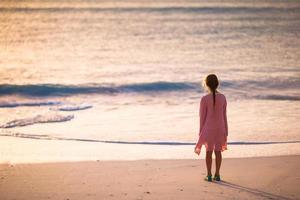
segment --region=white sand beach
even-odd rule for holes
[[[300,193],[299,187],[300,181],[300,174],[298,170],[300,166],[300,156],[281,156],[279,157],[241,158],[224,159],[221,172],[223,181],[210,183],[203,180],[206,173],[204,160],[200,159],[163,160],[116,161],[63,162],[59,163],[29,164],[15,164],[17,165],[4,164],[0,165],[0,200],[21,199],[31,200],[50,199],[62,199],[66,200],[87,199],[198,199],[223,199],[300,199]]]

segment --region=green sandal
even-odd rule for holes
[[[212,182],[212,176],[206,176],[204,179],[205,181]]]
[[[213,180],[217,181],[221,181],[220,175],[215,175],[213,179]]]

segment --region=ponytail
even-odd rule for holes
[[[216,94],[215,96],[216,91],[215,87],[212,91],[213,95],[213,106],[215,106],[215,100],[216,102],[215,98]]]
[[[210,74],[206,77],[205,82],[206,85],[212,93],[213,97],[213,106],[215,106],[216,100],[216,91],[219,85],[219,82],[217,76],[214,74]]]

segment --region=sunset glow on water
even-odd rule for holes
[[[84,144],[85,140],[92,141],[174,143],[195,143],[198,135],[199,124],[199,101],[204,92],[201,85],[204,77],[209,73],[217,73],[221,82],[220,91],[226,95],[228,101],[229,143],[237,142],[241,145],[251,142],[290,142],[294,144],[300,141],[300,112],[300,63],[299,59],[300,3],[296,1],[277,2],[269,1],[242,2],[230,1],[221,2],[175,1],[105,1],[52,1],[0,1],[0,117],[1,135],[35,139],[74,140]]]

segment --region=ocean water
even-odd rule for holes
[[[274,144],[299,143],[300,139],[300,38],[300,2],[296,1],[200,1],[135,1],[57,0],[0,1],[0,135],[47,140],[71,140],[79,143],[88,142],[104,142],[121,144],[192,145],[197,141],[199,126],[199,100],[205,93],[202,87],[202,81],[208,73],[216,73],[220,80],[220,91],[226,95],[228,103],[229,137],[228,142],[233,145],[258,144]]]

